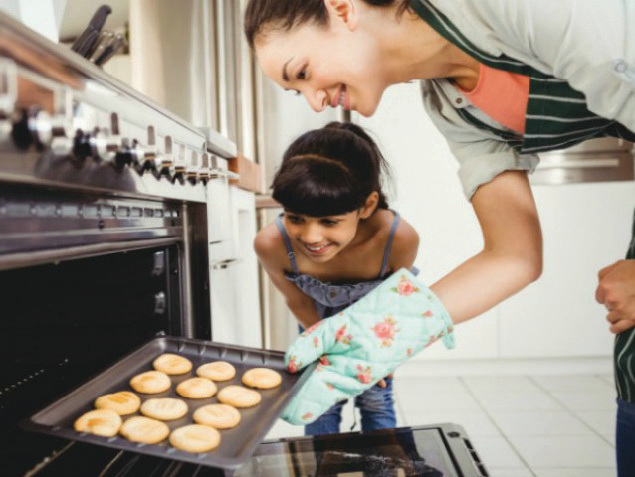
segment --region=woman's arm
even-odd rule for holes
[[[484,242],[483,250],[460,265],[430,287],[444,304],[453,320],[457,324],[479,315],[520,290],[539,277],[542,270],[542,237],[536,208],[526,173],[521,171],[508,171],[500,174],[491,181],[479,187],[472,198],[472,204],[482,230]]]
[[[260,231],[255,238],[254,247],[259,260],[265,270],[278,290],[284,295],[287,305],[298,321],[305,329],[320,321],[313,299],[300,290],[284,276],[284,261],[289,261],[282,237],[275,224],[271,224]]]

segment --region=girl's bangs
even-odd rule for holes
[[[360,201],[361,194],[345,181],[338,180],[334,178],[328,181],[316,181],[296,176],[292,180],[278,184],[274,184],[273,198],[284,207],[287,211],[313,217],[322,217],[340,215],[357,210],[363,206],[365,197]]]

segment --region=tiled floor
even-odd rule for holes
[[[395,392],[398,415],[398,425],[413,425],[452,422],[463,426],[492,477],[610,477],[615,475],[614,448],[615,392],[611,375],[539,375],[491,377],[487,376],[425,377],[396,375]],[[267,438],[301,435],[303,429],[279,422]],[[346,406],[342,429],[348,429],[353,424],[352,407]]]

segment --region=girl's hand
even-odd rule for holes
[[[386,388],[387,386],[386,378],[387,379],[393,379],[394,375],[395,374],[391,373],[384,378],[378,381],[377,385],[381,388]]]

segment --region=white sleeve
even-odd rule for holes
[[[466,197],[469,201],[479,186],[488,182],[501,173],[507,170],[525,170],[532,173],[538,162],[538,157],[534,155],[520,155],[503,140],[493,133],[479,128],[463,120],[454,108],[440,87],[436,82],[423,80],[421,84],[424,105],[432,121],[444,136],[452,153],[457,159],[459,163],[458,174]]]
[[[616,120],[635,133],[635,0],[488,0],[477,2],[466,2],[465,7],[470,15],[475,15],[488,25],[504,44],[523,55],[536,58],[537,62],[546,66],[554,77],[567,80],[573,88],[585,94],[589,110],[600,116]]]

